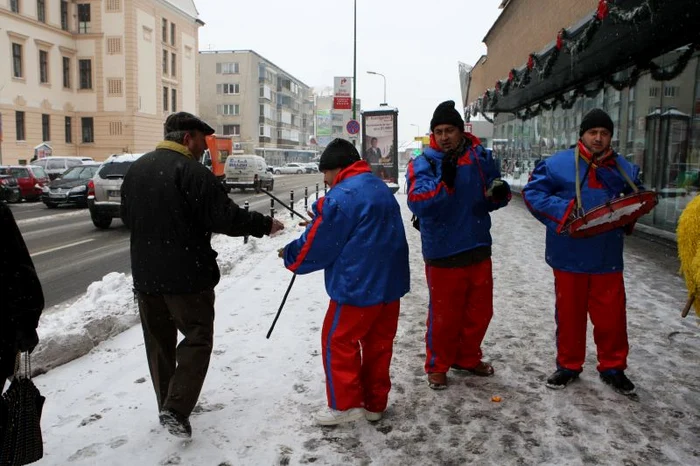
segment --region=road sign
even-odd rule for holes
[[[349,134],[351,135],[355,135],[359,133],[360,129],[360,125],[358,121],[350,119],[346,125],[346,129]]]

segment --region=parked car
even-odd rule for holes
[[[261,187],[270,191],[274,189],[274,179],[271,173],[267,169],[267,165],[263,157],[256,155],[251,155],[243,154],[241,155],[232,155],[228,156],[225,162],[224,173],[224,185],[229,193],[232,189],[239,188],[242,192],[247,188],[254,189],[257,193]]]
[[[94,162],[92,158],[86,157],[58,156],[51,156],[31,162],[33,166],[39,166],[43,168],[51,180],[55,179],[63,173],[69,168],[82,165],[86,163],[90,163]]]
[[[125,175],[131,166],[142,154],[124,154],[120,155],[112,155],[102,164],[93,178],[88,184],[88,193],[87,202],[93,223],[97,228],[104,229],[109,228],[114,218],[120,218],[121,194],[121,187]]]
[[[305,163],[303,164],[306,170],[306,173],[319,173],[318,164],[314,162],[308,162],[310,163]]]
[[[283,166],[274,168],[274,174],[301,174],[306,172],[306,167],[301,163],[288,163]]]
[[[39,200],[43,191],[43,186],[49,183],[49,179],[43,168],[31,165],[19,165],[15,166],[8,166],[0,168],[0,174],[9,174],[16,178],[19,187],[21,198],[28,200]]]
[[[75,166],[65,171],[62,175],[50,182],[48,186],[45,186],[42,196],[42,200],[48,208],[54,208],[60,205],[69,204],[87,207],[88,185],[96,173],[100,165],[96,163],[87,165]]]
[[[21,194],[19,188],[18,182],[16,178],[10,174],[0,174],[0,201],[4,201],[13,203],[18,202],[21,198]],[[2,169],[0,166],[0,172]]]

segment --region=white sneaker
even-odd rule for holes
[[[328,407],[325,407],[317,412],[314,416],[316,423],[320,425],[336,425],[361,419],[365,416],[363,408],[353,408],[342,411],[332,409]]]
[[[376,422],[382,419],[383,415],[383,412],[374,412],[366,410],[365,409],[364,415],[366,420],[372,422]]]

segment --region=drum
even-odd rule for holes
[[[607,232],[614,229],[622,227],[635,221],[652,210],[658,204],[658,194],[653,191],[640,191],[610,201],[587,212],[582,216],[570,221],[562,230],[575,238],[584,238]]]

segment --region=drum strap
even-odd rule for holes
[[[584,211],[582,206],[581,193],[581,188],[586,179],[592,164],[592,161],[590,161],[583,178],[580,183],[576,182],[576,198],[578,215],[583,215]],[[621,166],[618,160],[615,159],[616,166],[619,172],[635,193],[639,192],[638,188],[626,172]],[[578,182],[580,173],[579,168],[579,159],[580,157],[578,143],[575,149],[575,161],[576,179]]]

